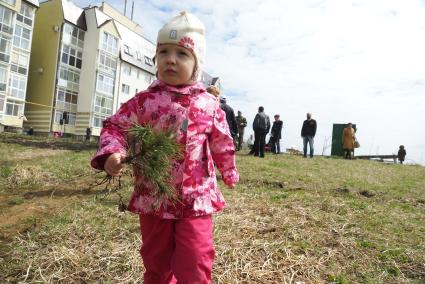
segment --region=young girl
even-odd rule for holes
[[[205,54],[204,26],[198,18],[186,12],[182,12],[158,31],[156,57],[158,79],[145,91],[140,93],[123,105],[116,114],[104,121],[101,133],[98,152],[90,163],[94,168],[104,170],[112,176],[120,175],[122,167],[121,161],[126,157],[127,137],[127,130],[135,124],[150,125],[157,130],[175,129],[176,141],[184,148],[183,159],[173,161],[172,173],[172,184],[179,195],[181,202],[166,201],[156,210],[153,205],[155,201],[150,183],[141,173],[136,174],[133,194],[128,207],[130,211],[139,215],[142,240],[141,255],[145,266],[144,283],[210,283],[214,252],[212,232],[212,213],[219,211],[225,206],[224,197],[218,189],[215,175],[214,162],[221,174],[224,183],[232,188],[240,178],[235,165],[235,150],[224,112],[220,108],[215,97],[207,93],[202,84],[198,82],[201,75],[201,68]]]

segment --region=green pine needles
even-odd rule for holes
[[[179,200],[175,189],[171,183],[171,179],[172,161],[182,158],[181,146],[176,142],[173,130],[157,131],[153,129],[149,124],[144,126],[136,124],[128,130],[129,134],[129,142],[127,156],[123,162],[134,166],[137,173],[143,175],[145,179],[149,181],[153,187],[153,195],[157,198],[153,206],[157,210],[165,200],[169,199],[175,202]]]

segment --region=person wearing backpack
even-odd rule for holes
[[[255,118],[253,123],[253,127],[255,138],[254,147],[255,149],[254,156],[258,156],[262,158],[264,158],[264,149],[266,136],[268,133],[270,129],[270,121],[269,116],[264,113],[264,107],[260,106],[258,110],[258,112]]]

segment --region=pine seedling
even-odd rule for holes
[[[123,162],[134,166],[136,171],[140,173],[150,182],[153,187],[153,195],[157,198],[153,208],[157,209],[162,205],[164,201],[168,199],[175,202],[179,201],[177,193],[171,183],[171,179],[172,161],[178,159],[182,159],[181,146],[175,141],[174,130],[156,131],[149,125],[141,125],[137,124],[128,130],[130,136],[127,155]]]

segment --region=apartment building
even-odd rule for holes
[[[31,55],[31,41],[32,41],[35,12],[39,6],[38,0],[0,0],[0,132],[6,127],[17,128],[21,128],[25,119],[24,112],[27,89],[27,84],[28,78],[33,71],[29,67],[29,63]]]
[[[154,68],[152,62],[155,49],[154,44],[142,36],[140,26],[123,15],[105,2],[99,7],[88,7],[83,9],[66,0],[51,0],[40,4],[36,17],[37,21],[34,29],[33,54],[30,64],[31,69],[43,71],[30,77],[28,85],[28,101],[25,113],[27,120],[24,125],[33,127],[35,133],[56,134],[64,133],[79,136],[85,135],[86,129],[91,127],[93,136],[98,136],[104,119],[114,113],[121,104],[133,96],[138,91],[146,88],[154,77]]]
[[[116,107],[118,108],[125,102],[134,96],[138,92],[146,89],[155,79],[155,66],[154,68],[153,58],[155,54],[156,46],[142,35],[141,27],[123,15],[105,2],[98,9],[110,18],[115,20],[116,27],[121,39],[120,42],[120,59],[121,59],[119,68],[120,72],[119,77],[119,86]]]

